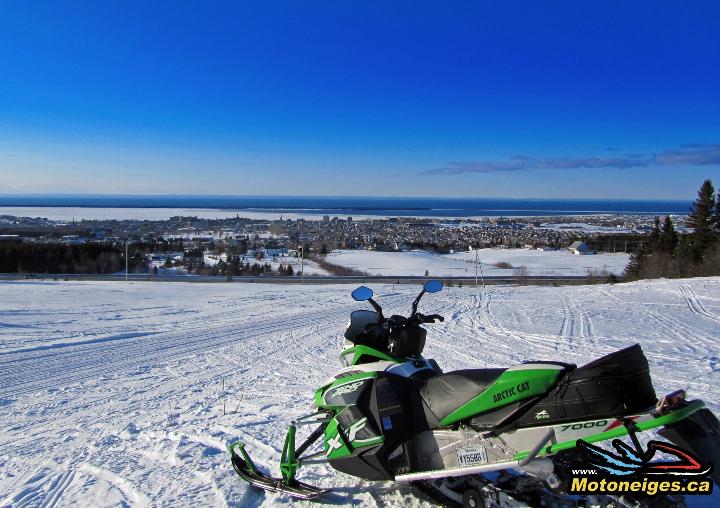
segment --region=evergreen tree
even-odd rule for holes
[[[672,220],[670,216],[666,216],[662,225],[660,242],[659,246],[659,250],[668,254],[673,254],[678,244],[678,236]]]
[[[650,251],[655,251],[660,247],[661,241],[661,229],[660,218],[655,215],[653,227],[652,231],[650,235],[649,248]]]
[[[708,179],[702,185],[698,192],[698,197],[694,203],[687,221],[687,226],[693,229],[693,233],[690,235],[692,244],[692,252],[696,262],[701,260],[705,251],[711,243],[715,224],[715,218],[714,213],[716,205],[716,201],[714,189],[712,182]]]
[[[625,279],[632,280],[636,280],[642,278],[644,270],[644,266],[647,258],[647,249],[644,244],[641,244],[635,252],[631,256],[623,275]]]

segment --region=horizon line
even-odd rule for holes
[[[604,201],[627,202],[692,202],[695,198],[609,198],[605,197],[589,198],[555,198],[551,197],[545,198],[540,197],[472,196],[461,197],[453,196],[413,196],[379,195],[372,196],[358,195],[320,195],[250,194],[135,194],[119,193],[115,194],[103,193],[0,193],[0,198],[51,198],[55,197],[100,198],[221,198],[225,199],[250,198],[330,199],[399,199],[403,200],[420,199],[469,200],[552,201]]]

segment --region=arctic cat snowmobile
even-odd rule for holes
[[[505,369],[489,368],[443,372],[434,360],[422,357],[426,336],[425,324],[443,321],[443,316],[418,313],[418,304],[423,294],[441,291],[442,283],[428,280],[413,303],[410,317],[394,315],[386,319],[371,290],[361,286],[351,293],[355,301],[367,301],[374,309],[352,311],[345,335],[345,347],[340,356],[345,367],[315,391],[314,404],[318,410],[291,423],[280,459],[281,477],[270,477],[256,466],[241,441],[228,447],[235,471],[253,486],[307,500],[328,492],[295,479],[300,466],[326,461],[336,470],[367,480],[413,482],[434,497],[471,506],[483,506],[479,491],[493,488],[485,478],[487,473],[502,470],[518,470],[546,486],[558,488],[563,480],[563,468],[576,449],[578,439],[591,444],[629,436],[638,453],[643,452],[636,433],[664,426],[660,434],[695,454],[705,463],[720,459],[720,431],[717,420],[701,400],[687,401],[682,390],[662,398],[659,403],[653,388],[647,361],[639,345],[617,351],[581,367],[556,361],[531,361]],[[296,447],[296,431],[300,425],[318,425],[303,443]],[[320,439],[323,448],[312,447]],[[714,479],[719,480],[717,466]]]

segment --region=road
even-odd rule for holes
[[[373,276],[369,275],[355,276],[321,276],[315,275],[303,277],[297,276],[276,276],[251,276],[233,277],[231,282],[236,283],[309,284],[341,284],[364,283],[397,284],[422,284],[428,278],[415,276]],[[108,275],[102,274],[0,274],[0,280],[15,280],[38,279],[72,281],[76,280],[89,281],[125,281],[127,276],[115,274]],[[226,276],[201,276],[197,275],[183,276],[170,276],[139,274],[129,274],[127,279],[132,281],[225,283],[229,282]],[[528,276],[523,279],[524,284],[544,285],[557,284],[565,285],[586,283],[587,276]],[[518,278],[511,276],[489,276],[484,278],[484,284],[490,285],[505,284],[517,284]],[[448,284],[470,286],[476,283],[475,277],[458,277],[454,276],[437,278]],[[478,279],[478,285],[483,284],[483,279]]]

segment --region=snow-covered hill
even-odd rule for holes
[[[252,284],[64,282],[0,282],[0,506],[249,506],[288,503],[290,499],[249,490],[233,473],[224,447],[238,437],[248,442],[257,461],[276,468],[286,428],[292,419],[308,411],[313,389],[336,370],[339,340],[350,310],[360,306],[349,298],[350,286],[291,286]],[[446,315],[446,323],[430,326],[425,355],[436,358],[445,369],[506,366],[532,359],[551,359],[581,363],[637,341],[642,344],[650,361],[657,392],[688,386],[691,396],[705,399],[717,413],[720,382],[720,278],[647,282],[611,286],[529,287],[452,288],[423,299],[421,309]],[[303,477],[312,483],[337,489],[324,501],[336,505],[359,503],[365,506],[403,506],[422,503],[409,487],[358,481],[325,467],[303,470]],[[406,312],[417,287],[374,287],[379,300],[389,312]]]

